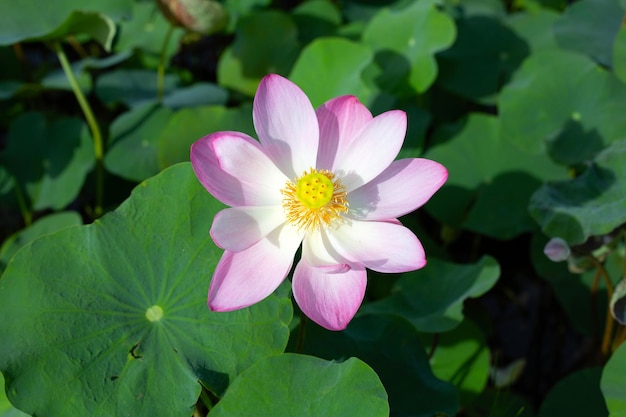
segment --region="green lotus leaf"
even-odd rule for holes
[[[71,211],[54,213],[39,219],[27,227],[21,230],[4,241],[0,248],[0,271],[2,271],[13,255],[22,247],[31,241],[41,236],[52,233],[67,227],[82,224],[82,219],[78,213]]]
[[[392,10],[386,8],[377,13],[369,22],[363,33],[363,42],[371,47],[376,53],[376,61],[382,72],[376,80],[381,89],[400,95],[411,95],[411,91],[420,93],[426,91],[434,81],[437,75],[437,64],[433,55],[447,48],[454,42],[456,32],[453,20],[438,9],[434,0],[412,2],[407,8]]]
[[[385,391],[376,373],[368,366],[358,359],[352,358],[340,363],[303,355],[283,354],[261,360],[240,374],[211,413],[211,417],[266,416],[281,417],[357,416],[362,417],[385,417],[389,415],[389,408]]]
[[[13,1],[3,0],[1,5],[0,22],[0,45],[10,45],[18,42],[30,40],[60,40],[71,34],[85,34],[89,35],[102,44],[107,50],[110,46],[116,30],[112,19],[117,19],[123,17],[130,18],[131,6],[131,0],[110,0],[106,1],[94,0],[79,1],[75,0],[56,0],[52,2],[45,0],[25,0]]]
[[[38,210],[49,208],[63,209],[76,198],[85,180],[87,174],[92,168],[94,164],[93,144],[83,121],[76,118],[61,118],[49,122],[42,113],[29,112],[22,114],[14,120],[9,130],[8,145],[0,154],[0,161],[17,181],[30,199],[33,209]]]
[[[425,207],[432,216],[453,227],[467,229],[500,239],[509,239],[537,227],[528,213],[527,206],[531,195],[545,180],[567,178],[566,170],[553,162],[545,155],[535,155],[524,152],[507,141],[500,134],[500,120],[493,116],[478,114],[470,114],[468,118],[455,125],[444,126],[435,132],[433,145],[425,156],[445,165],[449,172],[449,179],[442,189],[437,193]]]
[[[5,374],[8,397],[15,406],[29,414],[40,416],[94,415],[103,416],[191,416],[202,386],[220,396],[238,374],[262,357],[282,352],[286,345],[292,305],[288,298],[273,295],[255,306],[229,313],[213,313],[206,306],[206,295],[211,276],[222,251],[214,246],[208,232],[214,216],[223,206],[211,197],[197,181],[189,164],[179,164],[140,184],[119,208],[91,225],[67,228],[36,240],[22,248],[12,259],[0,280],[0,303],[3,312],[0,322],[0,369]]]
[[[589,236],[606,234],[626,221],[626,167],[624,163],[626,156],[626,139],[614,143],[599,154],[591,166],[579,176],[573,179],[547,183],[534,193],[529,204],[529,209],[532,216],[540,225],[545,234],[552,237],[560,237],[572,245],[583,243]]]
[[[614,351],[611,357],[603,369],[600,384],[602,393],[611,417],[626,417],[626,390],[623,383],[624,373],[624,369],[626,369],[626,344],[622,344],[618,349]]]
[[[298,55],[300,47],[297,37],[298,30],[291,16],[279,11],[261,11],[241,18],[238,23],[233,44],[227,48],[220,58],[217,71],[218,85],[230,88],[248,95],[253,96],[261,79],[268,73],[277,73],[285,76],[292,67]]]
[[[342,360],[351,355],[362,360],[374,369],[379,376],[388,394],[392,417],[408,416],[421,417],[431,417],[440,413],[451,416],[455,414],[458,408],[458,392],[452,384],[438,379],[431,370],[428,357],[416,330],[410,323],[400,317],[384,314],[359,314],[343,332],[331,332],[307,321],[305,327],[300,347],[303,353],[319,356],[326,359]],[[297,331],[293,331],[291,345],[298,342]],[[341,415],[360,416],[356,413],[330,415]]]
[[[608,68],[612,66],[612,49],[617,34],[621,26],[625,10],[620,4],[618,0],[585,0],[570,4],[553,27],[553,32],[558,44],[564,48],[585,54]]]
[[[556,385],[548,394],[543,402],[539,411],[536,417],[560,417],[583,416],[608,416],[608,412],[600,390],[600,380],[602,368],[588,368],[577,371],[561,380]]]
[[[391,297],[362,306],[363,313],[390,314],[402,316],[411,322],[419,331],[434,333],[451,330],[463,321],[463,303],[465,299],[478,297],[488,291],[496,282],[500,275],[500,268],[496,260],[488,256],[484,256],[475,264],[464,265],[451,263],[435,259],[429,259],[428,267],[417,271],[404,273],[393,287]]]
[[[546,49],[533,54],[524,62],[511,81],[503,89],[498,100],[501,125],[501,136],[524,150],[535,153],[547,152],[556,161],[567,165],[586,162],[612,141],[622,139],[626,130],[626,119],[621,117],[626,96],[626,85],[585,56],[575,53],[551,49]]]
[[[369,48],[360,44],[340,38],[322,38],[314,41],[303,50],[296,62],[289,78],[299,86],[307,95],[315,108],[333,97],[348,94],[357,96],[361,102],[367,102],[371,94],[371,89],[364,84],[362,77],[362,71],[373,61],[373,54]]]

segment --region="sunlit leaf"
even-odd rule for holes
[[[367,102],[372,90],[363,83],[362,72],[373,59],[373,54],[369,48],[360,44],[339,38],[322,38],[314,41],[303,50],[296,62],[289,78],[299,86],[307,95],[315,108],[333,97],[348,94],[355,95],[363,102]]]
[[[268,416],[281,417],[357,416],[362,417],[386,417],[390,413],[385,391],[375,372],[364,363],[354,357],[339,363],[304,355],[284,354],[267,358],[258,362],[242,373],[229,388],[225,395],[211,412],[212,417]]]
[[[222,251],[214,246],[208,233],[213,217],[222,207],[198,182],[189,164],[180,164],[139,185],[128,200],[115,210],[89,226],[71,227],[33,241],[19,251],[9,264],[0,282],[0,304],[3,310],[0,325],[0,367],[7,380],[7,395],[17,407],[30,414],[41,416],[91,415],[116,416],[122,413],[134,416],[191,416],[202,385],[220,396],[239,373],[263,357],[282,352],[286,344],[291,313],[291,301],[285,297],[272,296],[250,308],[228,313],[213,313],[206,306],[206,295],[211,276]]]
[[[262,77],[269,73],[287,74],[298,56],[300,47],[297,38],[297,28],[292,18],[283,12],[275,11],[264,11],[252,14],[241,19],[237,26],[234,43],[222,55],[218,64],[218,81],[221,86],[228,87],[246,94],[253,96]]]
[[[376,54],[376,62],[382,71],[376,81],[381,88],[399,95],[410,93],[411,91],[420,92],[426,91],[434,81],[437,75],[437,67],[434,54],[449,47],[455,39],[456,33],[454,23],[450,17],[438,10],[434,0],[427,0],[411,3],[411,5],[401,10],[384,9],[375,15],[368,24],[363,34],[363,42],[372,47]]]
[[[603,369],[600,384],[601,390],[608,409],[610,413],[610,417],[626,417],[626,389],[623,382],[624,374],[624,369],[626,369],[626,344],[623,343],[613,354]]]

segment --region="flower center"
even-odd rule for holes
[[[310,168],[308,172],[306,171],[295,182],[287,181],[285,188],[280,192],[284,195],[283,206],[288,221],[300,229],[308,230],[322,226],[328,225],[334,220],[340,218],[341,214],[348,211],[347,194],[339,179],[334,179],[334,174],[329,171]]]

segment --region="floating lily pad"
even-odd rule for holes
[[[329,359],[342,360],[350,356],[358,357],[372,367],[379,376],[388,394],[392,417],[408,416],[419,417],[431,417],[440,413],[447,415],[454,415],[458,408],[458,393],[452,384],[437,379],[432,372],[422,344],[414,327],[402,318],[384,314],[377,315],[358,315],[343,332],[331,332],[310,322],[306,324],[302,348],[303,352]],[[331,415],[360,415],[355,413]]]
[[[618,226],[626,222],[626,164],[626,139],[614,143],[597,156],[594,162],[584,173],[573,179],[547,183],[534,193],[529,204],[530,213],[539,224],[546,235],[564,239],[571,245],[583,243],[589,236],[607,234]]]
[[[475,264],[464,265],[451,263],[435,259],[429,259],[427,268],[420,270],[403,274],[393,287],[391,297],[365,305],[362,309],[363,313],[390,314],[402,316],[411,322],[419,331],[434,333],[451,330],[460,324],[463,320],[463,302],[468,298],[475,298],[487,292],[496,282],[500,275],[500,268],[496,260],[488,256],[484,256]]]
[[[340,38],[326,38],[315,40],[304,49],[296,62],[289,78],[305,92],[315,108],[333,97],[348,94],[357,96],[361,102],[367,102],[371,94],[371,89],[364,84],[362,77],[362,71],[373,61],[373,54],[369,48],[360,44]]]
[[[270,416],[279,417],[357,416],[362,417],[386,417],[390,414],[385,391],[375,372],[359,359],[352,358],[340,363],[325,360],[309,356],[292,354],[283,354],[261,360],[242,373],[229,388],[225,395],[211,412],[212,417]]]
[[[452,45],[456,35],[455,27],[452,19],[438,9],[434,0],[425,0],[411,3],[407,8],[399,10],[382,9],[369,22],[363,33],[363,42],[367,45],[371,46],[376,53],[376,62],[382,71],[376,80],[380,88],[398,95],[409,95],[413,92],[425,92],[434,81],[437,75],[437,65],[434,54],[447,48]]]
[[[626,83],[626,26],[622,26],[619,31],[616,37],[615,42],[613,46],[613,55],[612,59],[613,63],[613,69],[616,76],[624,83]]]
[[[0,304],[4,308],[0,326],[0,369],[7,379],[7,394],[13,404],[27,413],[40,416],[94,415],[115,416],[122,412],[134,416],[190,416],[203,385],[220,396],[239,373],[263,357],[282,352],[286,344],[291,313],[291,300],[273,295],[250,308],[228,313],[213,313],[206,306],[206,295],[211,276],[222,251],[214,246],[208,233],[213,217],[223,206],[211,197],[198,182],[189,164],[180,164],[139,185],[128,200],[115,211],[88,226],[67,228],[34,241],[15,254],[0,281]]]

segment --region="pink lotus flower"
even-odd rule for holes
[[[295,300],[305,314],[320,325],[331,330],[343,330],[357,311],[364,297],[366,285],[366,268],[381,272],[405,272],[423,267],[426,263],[424,250],[416,236],[396,219],[423,205],[447,180],[447,171],[441,164],[425,159],[405,159],[394,161],[402,145],[406,131],[406,114],[401,111],[389,111],[374,117],[354,96],[343,96],[330,100],[315,110],[306,96],[295,84],[277,75],[268,75],[261,81],[254,100],[253,119],[259,142],[240,132],[217,132],[204,137],[193,144],[191,151],[192,166],[200,182],[217,199],[230,206],[216,215],[210,232],[215,243],[225,251],[215,270],[209,290],[208,305],[212,311],[229,311],[247,307],[264,299],[278,287],[290,271],[296,251],[302,243],[302,256],[293,273],[292,288]]]

